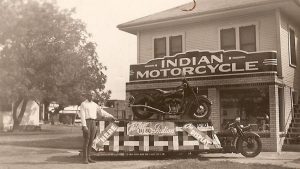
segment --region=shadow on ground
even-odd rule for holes
[[[97,161],[129,161],[146,160],[164,160],[181,159],[194,159],[198,157],[194,156],[176,156],[158,155],[125,155],[119,154],[111,155],[107,155],[103,153],[100,153],[103,155],[93,155],[92,158]]]
[[[300,164],[300,158],[296,159],[291,162],[295,163]]]
[[[204,157],[200,155],[180,155],[182,154],[174,155],[137,155],[121,155],[123,154],[108,155],[104,153],[100,153],[97,155],[92,155],[93,159],[101,161],[125,161],[148,160],[177,160],[192,159],[196,159],[200,161],[208,161],[211,159],[239,159],[239,157]],[[102,155],[99,155],[100,154]]]
[[[198,157],[198,160],[201,161],[208,161],[214,159],[239,159],[242,157],[226,157],[222,156],[214,157],[203,157],[202,156]]]
[[[46,162],[51,163],[55,163],[55,164],[59,163],[62,164],[60,163],[67,164],[78,164],[82,163],[82,159],[77,155],[78,156],[53,156],[47,159]]]

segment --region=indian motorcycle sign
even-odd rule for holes
[[[249,53],[241,51],[219,51],[215,52],[203,51],[192,51],[190,52],[178,54],[174,56],[167,56],[163,58],[159,58],[152,60],[145,64],[131,65],[130,68],[130,81],[151,80],[158,79],[177,78],[182,76],[183,74],[187,77],[211,76],[224,75],[229,75],[247,73],[269,72],[273,71],[277,71],[277,63],[276,52],[253,52]]]

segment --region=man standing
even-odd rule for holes
[[[106,112],[101,112],[101,107],[93,101],[93,100],[95,96],[95,92],[91,90],[86,95],[86,99],[85,101],[81,103],[80,110],[81,119],[83,134],[84,141],[83,144],[83,163],[86,164],[90,163],[94,163],[97,161],[95,161],[90,158],[90,154],[92,146],[93,141],[95,137],[96,131],[96,124],[97,112],[101,114],[105,119],[115,120],[115,118],[110,114]]]

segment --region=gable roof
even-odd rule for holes
[[[193,1],[189,3],[160,12],[150,15],[137,19],[118,25],[118,29],[124,30],[129,27],[139,26],[140,25],[159,22],[168,21],[174,19],[182,19],[199,15],[211,14],[219,12],[223,12],[238,9],[253,7],[263,5],[273,4],[279,2],[295,1],[296,3],[300,3],[300,0],[196,0],[196,5],[194,9],[190,11],[183,11],[183,9],[188,9],[193,7],[194,3]]]

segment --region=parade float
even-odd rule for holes
[[[219,51],[215,52],[205,51],[192,51],[167,57],[154,59],[144,64],[130,65],[130,83],[135,85],[136,90],[131,90],[130,95],[128,98],[131,111],[133,115],[132,118],[115,122],[103,121],[99,120],[99,131],[93,143],[94,155],[107,154],[142,155],[149,154],[196,154],[205,152],[212,153],[240,153],[246,157],[255,157],[261,152],[262,144],[259,135],[250,131],[250,127],[245,127],[240,124],[240,118],[238,117],[233,121],[226,123],[226,131],[216,133],[210,118],[212,103],[207,96],[202,94],[193,81],[193,78],[201,76],[219,76],[228,75],[241,72],[256,73],[276,70],[276,53],[272,52],[249,53],[240,51]],[[165,84],[167,86],[162,89],[153,87],[153,83]],[[173,82],[178,82],[176,86],[172,86],[167,83],[161,83],[166,79]],[[145,86],[149,86],[149,89],[145,89]],[[140,88],[141,84],[144,88]]]

